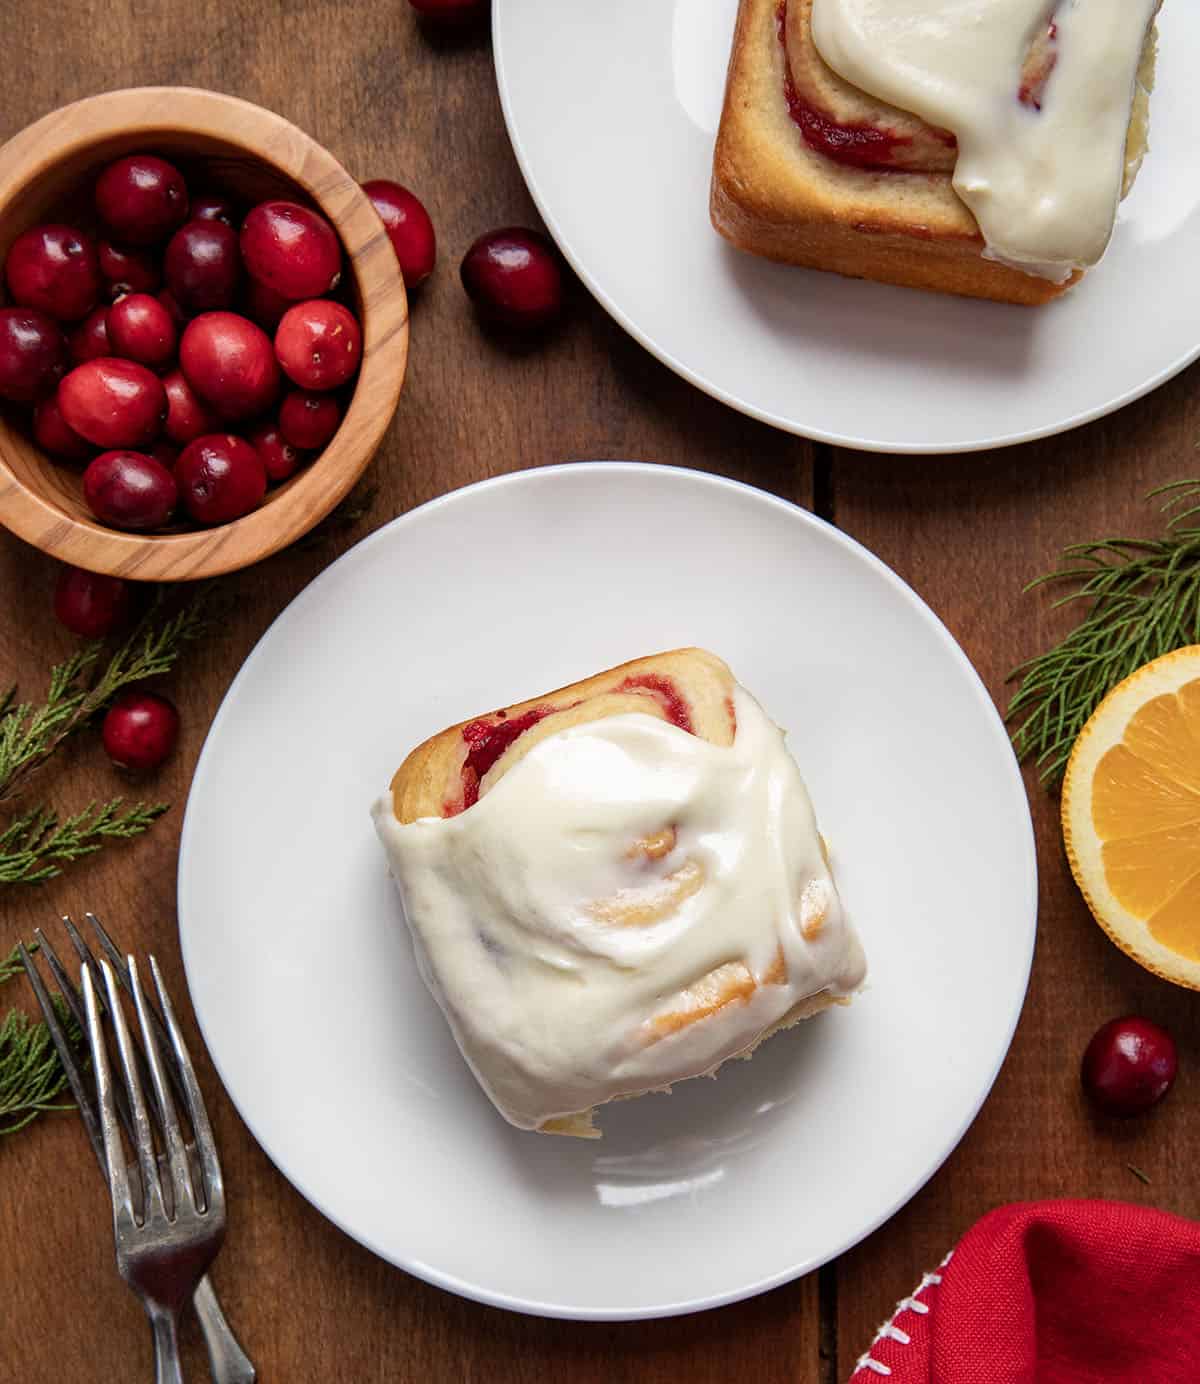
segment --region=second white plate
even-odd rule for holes
[[[877,1226],[936,1170],[980,1107],[1006,1051],[1025,991],[1035,929],[1036,872],[1027,800],[1002,723],[969,663],[928,607],[862,547],[800,509],[726,480],[653,466],[599,463],[528,472],[457,491],[391,523],[323,572],[277,620],[241,669],[215,720],[196,770],[180,848],[179,907],[183,952],[194,1006],[215,1064],[244,1119],[286,1176],[326,1215],[385,1258],[445,1288],[513,1309],[571,1317],[624,1318],[686,1312],[757,1292],[815,1267]],[[716,650],[789,734],[871,966],[870,987],[850,1005],[778,1037],[715,1080],[603,1108],[601,1143],[525,1134],[503,1123],[475,1083],[422,981],[368,810],[410,748],[445,725],[649,652],[689,643]]]
[[[1200,177],[1200,104],[1193,99],[1195,54],[1200,51],[1200,8],[1186,0],[1169,0],[1161,12],[1159,73],[1151,105],[1151,149],[1133,191],[1122,205],[1114,240],[1103,263],[1064,299],[1039,310],[983,303],[852,280],[753,259],[727,246],[709,226],[707,189],[737,0],[494,0],[495,65],[508,129],[526,181],[548,227],[577,273],[618,322],[661,360],[703,390],[753,417],[805,436],[858,448],[906,452],[963,452],[1057,433],[1108,412],[1157,386],[1200,354]]]

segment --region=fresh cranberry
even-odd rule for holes
[[[240,277],[240,258],[237,232],[220,220],[191,220],[176,232],[168,244],[165,256],[165,276],[168,289],[186,312],[201,312],[227,308],[234,302]]]
[[[55,394],[43,399],[36,405],[33,418],[33,437],[38,446],[55,458],[66,461],[86,461],[94,455],[95,448],[69,426],[63,418]]]
[[[294,383],[305,389],[326,390],[337,388],[346,382],[358,368],[362,351],[362,334],[357,320],[349,310],[340,304],[326,299],[314,299],[291,307],[281,321],[275,335],[275,354],[284,371]]]
[[[483,317],[507,327],[526,330],[542,328],[559,316],[562,305],[562,278],[556,251],[547,238],[536,232],[519,228],[508,228],[487,233],[475,241],[464,256],[460,272],[463,286]]]
[[[69,335],[68,342],[71,359],[76,364],[82,364],[90,360],[114,354],[107,331],[109,307],[98,306]]]
[[[87,315],[100,299],[101,282],[96,249],[92,239],[69,226],[53,224],[34,227],[20,235],[10,248],[5,265],[6,281],[15,304],[37,309],[60,321],[75,321]]]
[[[118,695],[104,717],[101,730],[102,740],[106,752],[116,767],[141,772],[157,769],[169,757],[176,743],[179,727],[179,715],[173,704],[164,697],[135,689],[127,690]]]
[[[409,0],[412,7],[425,19],[450,26],[458,26],[474,22],[487,13],[489,0]]]
[[[59,622],[74,634],[87,639],[103,638],[124,624],[128,617],[131,604],[130,583],[120,578],[95,573],[73,566],[64,566],[58,579],[54,600],[54,613]]]
[[[191,387],[180,369],[175,369],[163,377],[162,383],[167,397],[168,411],[164,429],[167,437],[173,443],[183,446],[202,435],[216,430],[219,426],[219,419],[202,401]]]
[[[209,434],[188,444],[177,461],[175,473],[185,507],[192,518],[200,524],[212,525],[230,522],[250,512],[260,504],[265,494],[267,478],[265,467],[257,451],[248,441],[230,434]]]
[[[236,230],[238,219],[237,207],[231,199],[223,193],[205,193],[193,198],[191,203],[190,215],[193,220],[213,220],[222,222]]]
[[[153,244],[164,239],[186,220],[188,212],[188,196],[185,182],[179,170],[165,160],[149,154],[136,154],[116,160],[103,171],[96,184],[95,201],[100,216],[120,241],[139,246]]]
[[[175,356],[177,340],[176,328],[169,312],[156,298],[147,294],[131,294],[122,298],[109,309],[107,332],[114,354],[141,363],[152,369],[164,368]]]
[[[145,454],[126,450],[112,450],[101,454],[90,463],[83,475],[83,492],[85,500],[94,515],[102,522],[116,528],[137,531],[148,531],[162,527],[172,515],[178,499],[178,487],[171,473],[160,462]]]
[[[406,288],[411,291],[432,273],[436,258],[436,237],[432,222],[424,206],[414,194],[395,182],[380,179],[366,182],[362,187],[383,223],[397,257]]]
[[[246,318],[230,312],[214,312],[201,315],[188,324],[180,343],[180,364],[187,381],[201,398],[227,419],[240,419],[268,411],[280,391],[280,375],[271,341],[262,330]]]
[[[269,481],[280,482],[290,477],[299,467],[303,459],[301,451],[285,439],[279,426],[269,421],[259,424],[248,433],[248,440],[258,454]]]
[[[68,354],[66,341],[57,323],[43,312],[23,307],[0,308],[0,398],[13,402],[27,404],[53,392],[67,365]]]
[[[254,278],[250,278],[246,295],[246,311],[248,316],[265,330],[273,334],[283,316],[292,304],[290,300],[281,296],[266,284]]]
[[[107,290],[108,297],[113,300],[130,293],[154,293],[161,285],[161,274],[157,258],[145,250],[121,247],[103,239],[98,242],[97,253],[100,273]]]
[[[295,447],[304,450],[317,450],[324,447],[334,435],[340,423],[342,411],[339,401],[330,394],[294,390],[286,394],[280,407],[278,428],[286,440]]]
[[[248,273],[291,301],[318,297],[337,286],[341,269],[341,248],[336,234],[327,220],[318,213],[298,204],[285,201],[268,201],[255,206],[246,217],[241,233],[241,253]]]
[[[170,315],[177,332],[181,332],[188,320],[188,316],[170,291],[164,289],[155,296]]]
[[[154,440],[161,431],[167,412],[167,401],[161,380],[143,365],[114,357],[102,357],[77,366],[63,379],[58,392],[59,407],[67,424],[90,442],[102,448],[137,448]]]
[[[1175,1080],[1178,1064],[1176,1046],[1170,1034],[1160,1026],[1144,1018],[1131,1015],[1105,1023],[1091,1039],[1083,1056],[1081,1076],[1086,1092],[1100,1110],[1109,1115],[1129,1117],[1146,1111],[1164,1096]]]

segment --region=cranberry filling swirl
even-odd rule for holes
[[[953,133],[928,124],[913,114],[879,101],[843,79],[824,62],[813,40],[811,17],[814,0],[781,0],[777,15],[777,32],[785,54],[784,93],[790,115],[810,148],[836,162],[865,170],[935,174],[952,174],[957,158],[957,142]],[[1032,109],[1040,109],[1042,94],[1056,61],[1057,28],[1052,19],[1044,33],[1031,45],[1014,98]]]
[[[600,697],[633,696],[637,701],[597,703],[594,708],[598,715],[614,714],[619,710],[641,710],[659,716],[691,734],[695,734],[689,702],[676,679],[654,672],[639,672],[615,679],[611,687],[561,706],[551,703],[532,707],[514,714],[501,710],[466,724],[461,732],[466,751],[461,770],[462,793],[460,805],[456,799],[447,799],[442,816],[450,816],[473,805],[479,798],[481,783],[513,745],[537,724],[558,713],[573,712]]]
[[[732,676],[721,660],[703,650],[683,649],[632,661],[585,680],[529,700],[495,710],[447,729],[414,750],[393,780],[396,817],[403,823],[424,816],[454,817],[470,808],[539,741],[582,722],[633,712],[643,712],[715,744],[731,744],[736,731]]]

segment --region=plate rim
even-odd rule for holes
[[[991,1092],[1009,1051],[1027,996],[1037,937],[1039,875],[1032,813],[1020,768],[999,712],[979,674],[946,625],[928,603],[881,559],[849,534],[802,507],[758,487],[717,474],[644,461],[588,459],[526,469],[484,479],[439,495],[381,525],[317,573],[280,611],[262,633],[227,687],[200,749],[187,798],[178,849],[175,890],[178,938],[189,998],[199,1032],[226,1098],[274,1168],[316,1211],[348,1237],[384,1261],[432,1285],[466,1299],[526,1315],[556,1319],[604,1322],[651,1320],[710,1310],[754,1297],[803,1276],[839,1258],[889,1220],[927,1185],[961,1142]],[[184,903],[184,875],[198,816],[196,789],[214,754],[216,738],[235,701],[239,685],[268,642],[273,631],[339,566],[435,511],[483,492],[539,484],[544,477],[597,473],[638,475],[727,491],[777,509],[840,544],[884,578],[933,629],[966,675],[967,684],[1008,749],[1009,783],[1020,801],[1028,896],[1023,918],[1025,954],[1002,1044],[976,1100],[927,1169],[876,1218],[828,1251],[802,1258],[780,1270],[728,1291],[634,1308],[608,1307],[596,1308],[524,1298],[473,1283],[419,1259],[403,1257],[370,1234],[353,1229],[311,1192],[304,1179],[290,1171],[260,1132],[259,1124],[237,1100],[224,1063],[217,1057],[194,989]]]
[[[572,246],[545,201],[543,191],[535,179],[513,115],[502,38],[506,0],[493,0],[492,29],[493,62],[503,119],[525,186],[554,242],[581,283],[619,326],[655,358],[702,392],[743,415],[791,435],[819,443],[875,454],[940,456],[966,454],[1009,447],[1057,436],[1112,414],[1162,386],[1200,358],[1200,333],[1195,343],[1155,375],[1107,401],[1046,426],[956,443],[918,442],[897,443],[810,427],[749,403],[687,365],[638,326],[629,314],[602,290]]]

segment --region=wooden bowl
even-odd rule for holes
[[[363,333],[363,360],[354,393],[337,433],[318,458],[272,492],[258,509],[234,522],[208,529],[153,535],[125,533],[103,526],[92,518],[82,498],[80,470],[50,459],[35,446],[15,411],[0,418],[0,524],[54,557],[90,570],[142,580],[174,581],[209,577],[247,566],[290,544],[321,520],[350,490],[373,456],[395,411],[404,376],[408,341],[407,301],[401,273],[383,227],[367,197],[338,161],[303,131],[275,114],[229,95],[182,87],[149,87],[105,93],[65,107],[28,126],[0,149],[0,262],[19,233],[48,218],[70,220],[72,208],[88,211],[93,178],[108,161],[134,151],[156,152],[181,162],[193,188],[220,187],[249,203],[278,195],[317,206],[339,232]]]

